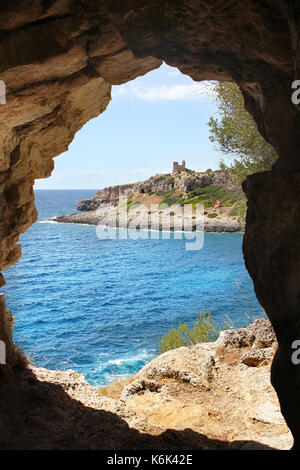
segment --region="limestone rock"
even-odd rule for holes
[[[229,347],[242,348],[248,346],[255,348],[260,348],[269,347],[276,342],[275,334],[270,321],[264,318],[260,318],[253,321],[248,327],[231,330],[226,330],[221,332],[217,341],[216,342],[217,347]]]
[[[218,171],[216,172],[196,172],[193,174],[169,174],[153,176],[144,181],[130,184],[111,186],[97,191],[93,197],[87,200],[78,201],[77,210],[87,211],[94,210],[104,204],[110,204],[116,206],[119,202],[119,198],[126,197],[134,193],[158,193],[167,191],[171,191],[175,194],[182,193],[186,194],[195,189],[202,188],[213,185],[222,185],[229,188],[233,187],[227,175]],[[240,189],[237,185],[236,190]]]
[[[120,398],[100,395],[97,389],[88,384],[83,376],[72,370],[63,371],[51,370],[29,366],[24,369],[15,368],[8,374],[3,374],[0,367],[0,402],[1,410],[0,449],[56,449],[133,450],[236,449],[286,449],[291,446],[292,438],[282,417],[278,401],[270,383],[269,374],[270,361],[257,367],[248,367],[237,360],[232,362],[232,354],[246,351],[250,346],[238,347],[227,346],[225,353],[213,343],[201,343],[189,348],[182,348],[162,354],[144,367],[123,389]],[[264,352],[271,348],[258,348]]]
[[[159,383],[153,380],[150,380],[140,379],[131,383],[125,387],[124,388],[121,394],[120,399],[121,401],[125,401],[131,397],[132,395],[139,394],[137,395],[144,393],[145,391],[156,392],[158,391],[160,387]]]
[[[256,367],[262,364],[269,363],[273,359],[274,353],[274,349],[272,348],[264,348],[266,349],[254,350],[246,351],[246,352],[242,354],[240,361],[242,363],[248,366],[252,367]]]
[[[192,348],[184,347],[174,350],[167,351],[159,356],[141,369],[137,376],[141,378],[145,377],[154,380],[167,378],[189,383],[197,387],[204,387],[208,388],[213,376],[215,363],[208,344],[204,344],[196,345]]]

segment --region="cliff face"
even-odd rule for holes
[[[132,194],[154,194],[171,193],[175,196],[179,194],[183,194],[183,198],[187,198],[188,193],[195,189],[215,185],[221,185],[227,188],[233,188],[226,174],[219,172],[185,172],[183,173],[177,173],[156,175],[151,177],[145,181],[131,184],[120,185],[108,187],[98,191],[93,198],[87,200],[83,200],[78,203],[77,209],[85,211],[94,210],[103,204],[109,204],[116,206],[119,202],[119,198],[123,196],[129,197]],[[237,191],[240,189],[235,187]]]
[[[96,210],[100,206],[104,204],[109,204],[115,206],[119,203],[119,197],[128,195],[137,189],[138,184],[126,184],[124,185],[119,185],[107,187],[101,190],[97,191],[95,195],[91,198],[86,200],[80,200],[77,206],[77,210],[86,211]]]

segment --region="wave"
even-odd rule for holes
[[[111,359],[106,362],[101,364],[93,371],[92,376],[94,377],[89,377],[94,384],[98,383],[99,385],[107,383],[111,383],[128,377],[134,374],[155,357],[155,354],[145,350],[132,356],[128,356]]]
[[[49,220],[39,220],[38,223],[43,224],[50,224],[67,225],[85,226],[93,226],[93,224],[83,223],[75,223],[67,222],[69,223],[63,222],[58,222],[52,219],[47,219]]]
[[[43,224],[47,223],[52,224],[58,224],[58,222],[51,219],[47,220],[39,220],[38,223]]]

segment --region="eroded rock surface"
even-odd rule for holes
[[[135,183],[107,187],[103,189],[98,190],[94,196],[87,200],[78,201],[77,210],[87,211],[94,210],[103,204],[107,204],[115,206],[118,205],[120,197],[128,197],[135,194],[159,194],[169,191],[177,197],[179,193],[186,199],[190,191],[210,186],[214,186],[223,185],[227,188],[233,188],[228,176],[222,172],[217,171],[215,172],[212,171],[208,172],[197,172],[174,174],[159,174],[151,177],[144,181]],[[237,192],[240,189],[238,185],[234,188]]]
[[[184,347],[164,353],[149,363],[133,378],[133,382],[125,386],[119,398],[129,408],[152,424],[165,429],[183,430],[188,427],[197,432],[227,443],[231,448],[256,449],[261,445],[288,450],[292,443],[292,437],[280,412],[279,403],[270,383],[269,373],[271,364],[277,345],[274,332],[268,320],[258,319],[246,328],[224,331],[215,343],[201,343],[190,348]]]
[[[300,49],[299,45],[300,5],[296,0],[237,1],[209,0],[183,0],[179,2],[160,0],[83,1],[67,0],[46,1],[36,0],[17,0],[12,3],[5,1],[0,4],[0,79],[6,83],[7,104],[1,106],[0,144],[0,269],[4,269],[16,263],[21,253],[19,237],[37,218],[32,187],[35,179],[49,176],[53,168],[53,158],[66,150],[75,133],[85,122],[104,111],[110,101],[110,85],[124,83],[159,66],[162,60],[196,79],[234,80],[243,92],[246,107],[253,116],[262,134],[280,155],[275,169],[267,174],[252,176],[245,187],[249,204],[244,250],[247,266],[254,281],[256,292],[274,326],[279,342],[279,349],[273,369],[273,382],[279,395],[284,413],[296,439],[296,446],[300,447],[300,396],[298,368],[290,361],[291,343],[299,334],[300,295],[299,252],[299,173],[300,121],[299,106],[291,102],[291,83],[300,76]],[[9,331],[6,326],[0,331]]]
[[[190,348],[182,348],[164,353],[145,366],[119,390],[119,396],[111,397],[110,390],[116,390],[116,383],[99,390],[86,383],[83,376],[71,370],[63,372],[31,367],[24,369],[13,368],[9,371],[0,366],[0,405],[1,409],[0,432],[0,449],[127,449],[175,450],[192,449],[287,449],[292,445],[292,437],[283,419],[275,392],[270,383],[270,364],[277,346],[270,324],[267,320],[259,319],[246,328],[224,332],[215,343],[202,343]],[[247,353],[268,355],[268,359],[258,364],[244,364],[243,357]]]
[[[111,186],[97,191],[91,199],[78,201],[77,209],[83,212],[64,215],[56,217],[52,220],[61,223],[73,223],[106,226],[111,228],[140,229],[161,231],[165,230],[178,231],[235,232],[242,230],[241,223],[237,214],[236,207],[244,198],[240,185],[233,185],[229,180],[228,176],[221,171],[195,172],[189,170],[185,173],[160,174],[151,177],[145,181],[130,184]],[[203,211],[196,208],[195,196],[200,204],[204,204]],[[203,190],[202,196],[193,192]]]

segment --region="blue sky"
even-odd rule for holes
[[[144,180],[155,174],[170,172],[174,161],[186,160],[187,167],[199,171],[204,171],[208,168],[217,169],[221,156],[209,140],[207,123],[210,116],[217,113],[209,82],[195,82],[189,77],[180,73],[177,69],[163,64],[160,68],[124,85],[113,87],[111,103],[103,114],[88,122],[76,135],[67,152],[55,158],[55,168],[50,178],[36,180],[35,189],[97,189],[107,186]]]

